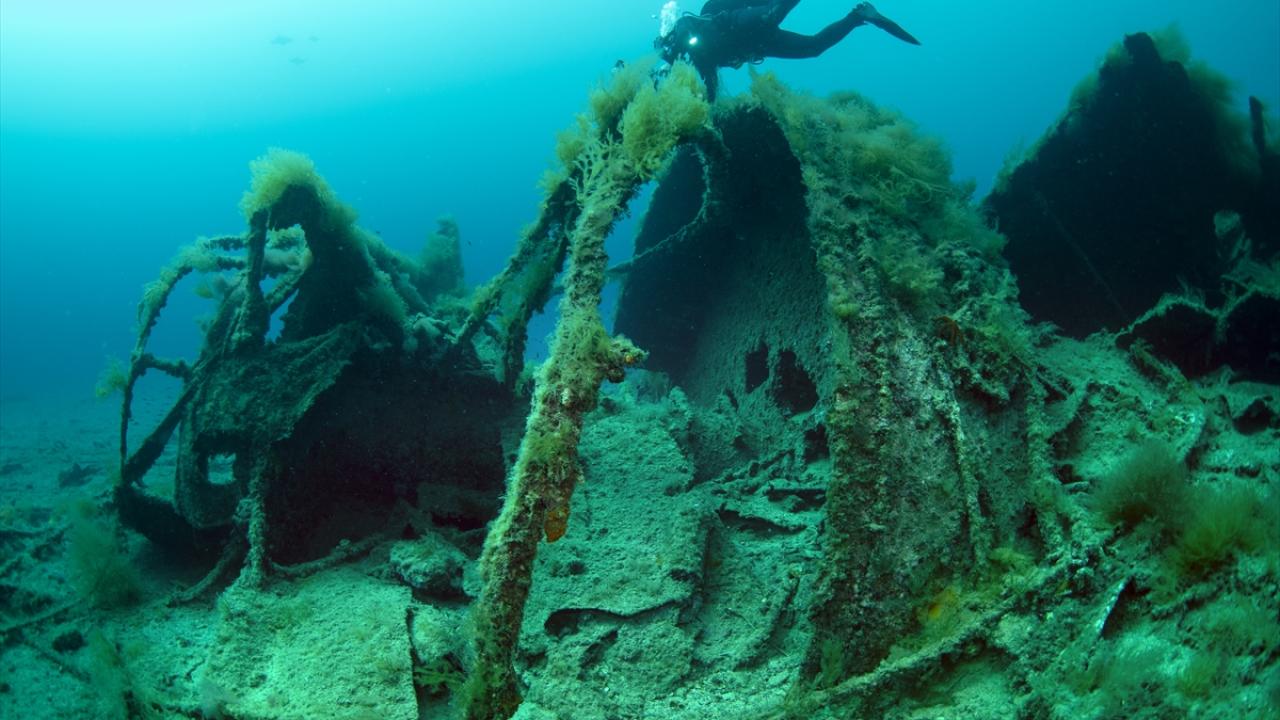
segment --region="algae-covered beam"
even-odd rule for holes
[[[503,507],[488,536],[480,563],[484,586],[474,609],[475,646],[463,699],[468,720],[509,719],[523,700],[513,664],[539,540],[545,536],[551,543],[567,532],[570,498],[580,475],[578,448],[584,415],[594,408],[603,380],[620,381],[626,368],[643,360],[643,353],[624,338],[609,338],[598,311],[609,262],[603,246],[611,228],[641,184],[657,175],[678,145],[703,132],[710,114],[704,91],[690,67],[680,65],[657,87],[635,80],[648,74],[634,68],[593,98],[597,133],[585,132],[573,155],[575,167],[570,177],[577,208],[568,240],[569,265],[550,357],[538,374],[531,411]]]
[[[594,406],[599,387],[605,378],[620,380],[624,368],[639,361],[644,356],[626,340],[610,340],[597,313],[607,265],[604,243],[618,210],[638,185],[638,178],[621,177],[617,145],[604,147],[593,163],[591,177],[584,180],[583,211],[571,235],[567,290],[553,341],[551,356],[539,375],[532,408],[504,507],[488,537],[481,563],[485,585],[475,613],[477,636],[475,664],[470,677],[468,719],[508,718],[522,701],[512,662],[530,586],[536,547],[544,533],[550,542],[565,534],[571,494],[579,476],[577,450],[584,414]]]
[[[218,252],[231,252],[243,249],[243,240],[238,237],[227,236],[215,238],[205,238],[186,248],[162,271],[160,277],[146,286],[138,311],[138,332],[127,375],[121,389],[123,393],[122,412],[119,435],[119,452],[122,465],[128,461],[128,429],[131,418],[132,400],[137,381],[151,368],[169,371],[155,364],[154,358],[145,351],[152,332],[164,307],[178,282],[193,272],[216,272],[226,270],[242,270],[244,266],[243,258],[222,255]]]
[[[558,230],[573,206],[572,185],[566,177],[550,190],[540,209],[538,219],[524,230],[515,251],[502,272],[476,291],[470,314],[450,342],[456,347],[468,342],[489,316],[496,310],[504,295],[514,284],[514,280],[528,269],[551,242],[559,240],[561,234]],[[549,287],[561,263],[561,252],[555,251],[549,272],[544,272],[542,282]],[[536,283],[520,288],[528,294],[524,304],[532,306],[531,299],[546,290]],[[523,319],[525,324],[537,308],[531,307]]]
[[[270,210],[264,209],[254,213],[250,221],[250,231],[247,246],[247,265],[243,287],[244,298],[236,318],[236,328],[231,337],[232,352],[252,352],[260,348],[269,329],[270,315],[262,289],[264,274],[267,233],[270,222]]]

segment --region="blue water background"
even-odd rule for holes
[[[135,331],[135,309],[142,288],[181,246],[201,235],[242,231],[237,203],[248,182],[247,162],[274,145],[308,153],[342,198],[360,210],[361,222],[397,248],[414,254],[440,214],[453,214],[462,228],[468,282],[481,282],[501,268],[522,226],[533,218],[539,198],[536,182],[551,160],[556,135],[584,106],[587,88],[608,74],[615,61],[646,54],[657,29],[658,0],[554,0],[549,2],[392,0],[166,2],[133,0],[0,0],[0,398],[88,394],[108,357],[127,357]],[[1280,4],[1276,0],[1064,2],[916,2],[885,0],[877,6],[925,42],[917,49],[866,27],[817,60],[765,62],[791,86],[820,93],[852,88],[906,113],[953,150],[957,175],[988,189],[1011,147],[1033,142],[1061,113],[1072,88],[1124,33],[1179,24],[1195,54],[1236,80],[1241,100],[1253,93],[1274,106],[1280,98]],[[154,349],[191,357],[200,337],[191,318],[206,310],[188,288],[179,291]],[[849,10],[853,3],[805,0],[783,27],[811,33]],[[746,88],[744,69],[722,74],[729,93]],[[623,253],[629,227],[624,227],[613,249]]]

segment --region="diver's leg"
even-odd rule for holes
[[[810,36],[779,30],[771,36],[764,49],[765,56],[787,59],[800,59],[816,57],[845,38],[855,27],[869,23],[881,28],[901,39],[912,44],[920,44],[917,40],[899,26],[878,13],[869,3],[861,3],[849,14],[815,34]]]
[[[778,29],[763,48],[765,56],[786,59],[801,59],[817,57],[844,38],[856,27],[865,22],[859,14],[851,13],[813,35],[805,35]]]

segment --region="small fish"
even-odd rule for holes
[[[291,58],[289,62],[295,65],[301,65],[307,62],[305,58],[295,56],[295,57]]]
[[[284,46],[294,42],[292,37],[280,34],[275,36],[271,41],[271,44],[280,46]]]

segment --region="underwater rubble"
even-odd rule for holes
[[[143,295],[135,353],[108,381],[123,392],[118,475],[108,496],[68,509],[44,531],[7,523],[2,586],[16,612],[0,618],[10,660],[68,679],[64,696],[105,718],[310,718],[1020,718],[1261,717],[1280,708],[1280,404],[1274,204],[1264,188],[1271,148],[1259,125],[1175,122],[1179,143],[1255,149],[1261,169],[1205,191],[1196,174],[1225,161],[1210,151],[1171,175],[1158,137],[1102,172],[1158,173],[1163,185],[1123,179],[1125,209],[1103,214],[1100,197],[1066,201],[1072,153],[1181,115],[1189,74],[1145,36],[1130,36],[1106,61],[1095,86],[1128,88],[1074,101],[1065,119],[981,206],[955,181],[943,145],[854,92],[821,99],[790,90],[772,74],[753,74],[750,92],[709,104],[695,72],[681,65],[655,86],[644,62],[619,70],[560,139],[544,200],[501,274],[465,297],[456,224],[443,220],[419,259],[403,256],[363,229],[303,155],[275,150],[253,164],[244,235],[203,239],[181,253]],[[216,306],[195,361],[153,357],[147,344],[170,294],[190,275],[204,276]],[[655,183],[629,259],[610,266],[603,242],[643,185]],[[136,401],[147,373],[171,375],[181,388],[139,439]],[[527,324],[559,292],[558,319],[548,361],[525,367]],[[7,666],[0,708],[18,708],[39,692]],[[610,277],[622,282],[612,335],[599,312],[601,290]],[[46,577],[37,560],[66,542],[66,580]],[[1074,253],[1084,272],[1061,272]]]

